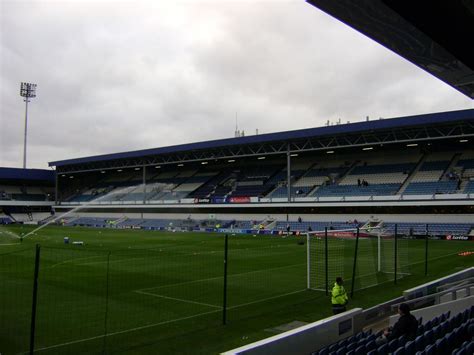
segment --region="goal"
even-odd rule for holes
[[[365,227],[358,229],[350,229],[315,231],[306,233],[307,247],[307,289],[329,291],[334,283],[336,278],[340,276],[345,280],[346,289],[353,291],[371,287],[409,275],[408,252],[407,241],[394,233],[389,232],[380,227]]]

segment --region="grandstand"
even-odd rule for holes
[[[383,200],[427,200],[427,205],[445,204],[448,199],[453,204],[463,204],[470,199],[474,152],[468,143],[472,133],[473,110],[465,110],[318,128],[190,144],[178,146],[68,160],[49,163],[58,169],[58,203],[62,205],[127,204],[155,205],[164,204],[192,205],[201,204],[234,204],[280,202],[315,202],[349,200],[354,201]]]

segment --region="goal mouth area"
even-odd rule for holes
[[[333,229],[306,232],[307,244],[307,288],[316,291],[329,291],[332,287],[334,280],[339,276],[343,277],[351,290],[360,290],[391,282],[411,275],[408,258],[406,240],[401,240],[401,236],[381,227]]]

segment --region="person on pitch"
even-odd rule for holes
[[[331,298],[333,314],[338,314],[346,311],[346,306],[348,302],[348,297],[345,289],[343,285],[343,281],[342,277],[337,277],[333,289],[332,287]]]

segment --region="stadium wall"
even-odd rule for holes
[[[386,222],[429,223],[468,223],[474,220],[474,214],[375,214],[283,214],[269,214],[263,213],[255,214],[233,213],[163,213],[131,212],[127,211],[107,212],[93,211],[83,212],[80,211],[69,214],[70,217],[87,217],[110,218],[120,218],[124,217],[131,218],[156,219],[177,219],[175,220],[190,218],[198,220],[214,219],[219,220],[228,220],[245,221],[252,220],[261,221],[267,219],[271,219],[279,221],[291,221],[296,222],[300,216],[303,221],[337,222],[358,221],[365,221],[377,219]],[[57,211],[58,215],[65,211]]]

